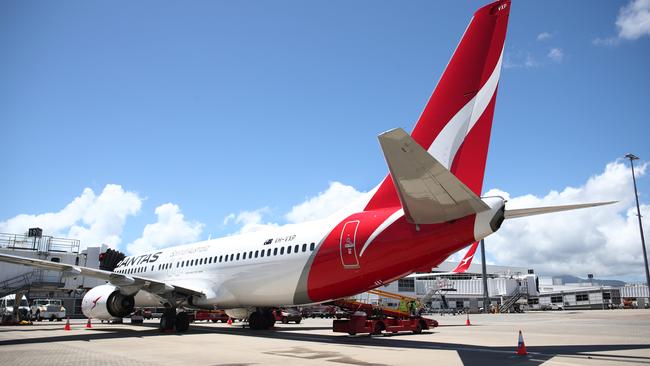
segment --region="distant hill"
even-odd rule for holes
[[[564,283],[588,283],[591,281],[588,279],[584,279],[576,276],[570,275],[561,275],[559,276],[553,276],[553,278],[562,278]],[[595,283],[598,283],[605,286],[619,287],[624,286],[626,282],[618,280],[612,280],[598,279],[594,278],[592,281]]]

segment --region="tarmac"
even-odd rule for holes
[[[385,336],[350,335],[331,332],[332,319],[304,319],[301,324],[276,324],[275,330],[253,331],[236,322],[231,326],[223,323],[194,323],[186,334],[162,333],[157,330],[157,319],[146,321],[143,325],[119,324],[103,324],[94,320],[92,329],[85,329],[86,320],[71,320],[71,331],[64,331],[64,322],[44,322],[26,326],[0,326],[0,365],[230,365],[420,365],[425,364],[448,365],[650,365],[650,310],[593,310],[578,311],[531,312],[523,314],[490,314],[470,315],[471,326],[465,326],[466,316],[430,316],[439,321],[440,327],[418,335],[407,333]],[[522,330],[528,356],[516,356],[518,330]]]

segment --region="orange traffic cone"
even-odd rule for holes
[[[519,355],[524,356],[522,355],[527,355],[526,347],[524,342],[523,337],[521,330],[519,330],[518,345],[517,351],[516,354]]]
[[[466,325],[466,326],[470,326],[471,324],[469,317],[469,314],[467,314]]]
[[[88,319],[87,323],[85,327],[88,328],[92,328],[91,319],[92,318],[88,318]]]
[[[233,322],[232,320],[233,319],[229,317],[228,321],[227,319],[227,323],[230,327],[231,326]]]
[[[66,321],[66,323],[64,327],[65,332],[66,331],[70,331],[71,329],[69,320],[69,316]]]

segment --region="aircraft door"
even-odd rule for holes
[[[340,240],[340,250],[341,258],[344,269],[354,269],[359,268],[359,262],[356,247],[356,235],[359,223],[359,220],[350,221],[345,224],[342,230]]]

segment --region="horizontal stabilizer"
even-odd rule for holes
[[[509,219],[543,214],[557,212],[593,207],[611,204],[618,202],[616,201],[610,201],[606,202],[602,202],[582,204],[567,205],[557,206],[552,206],[531,208],[515,209],[506,209],[504,215],[505,219]]]
[[[393,181],[408,221],[417,224],[435,224],[449,221],[490,209],[478,196],[416,142],[402,129],[397,128],[384,133],[378,136]]]

